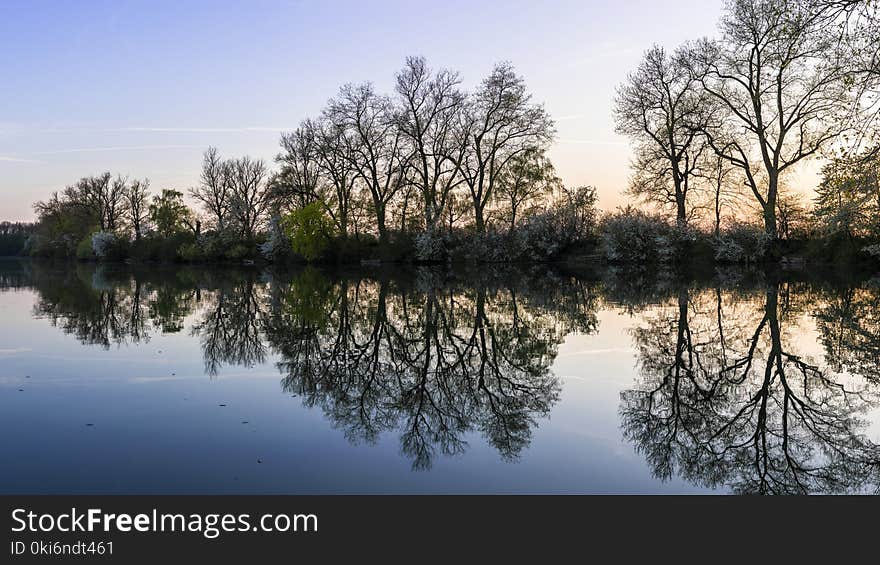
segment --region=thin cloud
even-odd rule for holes
[[[209,127],[176,127],[154,126],[113,127],[109,128],[77,127],[36,127],[19,124],[2,124],[0,128],[0,135],[29,133],[34,134],[60,133],[71,134],[120,133],[225,133],[272,132],[292,131],[296,127],[286,126],[282,127],[276,126]]]
[[[43,163],[37,160],[18,157],[4,155],[0,155],[0,162],[19,163]]]
[[[249,126],[249,127],[214,128],[210,127],[130,127],[113,129],[107,131],[138,132],[178,133],[232,133],[255,132],[274,132],[287,131],[296,128],[284,127]]]
[[[51,151],[47,151],[32,153],[35,155],[53,155],[78,153],[101,152],[129,151],[156,150],[187,149],[202,148],[202,145],[185,144],[185,145],[175,144],[177,145],[150,145],[128,146],[109,146],[101,147],[79,148],[64,149]]]

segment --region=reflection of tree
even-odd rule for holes
[[[621,416],[623,433],[646,456],[656,475],[667,479],[676,471],[692,482],[711,487],[727,485],[737,492],[778,493],[847,492],[877,487],[880,480],[880,448],[864,435],[860,416],[873,405],[861,374],[848,377],[822,368],[796,352],[797,347],[783,327],[794,322],[786,305],[800,306],[788,288],[771,283],[761,299],[752,298],[752,312],[723,313],[720,292],[713,297],[707,293],[693,298],[680,293],[676,310],[667,316],[662,314],[634,332],[642,378],[641,386],[622,393]],[[707,305],[714,301],[717,309],[713,314]],[[736,304],[747,305],[751,302],[738,300]]]
[[[54,326],[61,328],[66,333],[71,334],[84,343],[100,345],[108,349],[111,344],[121,344],[129,341],[136,342],[148,339],[147,317],[144,297],[145,291],[140,283],[129,278],[110,278],[113,274],[82,266],[72,270],[60,271],[35,267],[33,280],[39,289],[39,299],[34,307],[35,315],[48,318]]]
[[[823,306],[818,309],[815,316],[828,363],[835,371],[850,372],[861,375],[875,383],[880,384],[880,288],[875,286],[864,288],[851,288],[829,293],[824,297]]]
[[[600,284],[573,276],[497,272],[486,268],[477,273],[419,270],[415,276],[331,277],[314,269],[262,277],[252,271],[196,269],[136,269],[82,264],[59,270],[36,262],[0,274],[0,287],[34,286],[39,297],[33,311],[83,342],[106,347],[144,341],[157,332],[179,332],[187,326],[199,338],[207,374],[215,374],[225,365],[254,366],[276,355],[283,389],[322,411],[351,441],[373,443],[384,433],[397,433],[403,453],[419,468],[429,467],[437,456],[459,454],[480,435],[505,458],[514,459],[528,446],[538,420],[547,415],[559,397],[559,383],[550,370],[559,345],[568,333],[596,331]],[[602,299],[645,320],[632,334],[639,360],[640,382],[621,398],[621,426],[660,478],[678,474],[695,483],[745,492],[844,492],[870,489],[879,482],[880,450],[864,435],[862,416],[873,404],[872,387],[880,386],[880,294],[875,287],[812,290],[816,287],[800,283],[764,284],[757,294],[742,279],[732,288],[704,290],[669,277],[609,273],[601,282]],[[824,350],[824,365],[801,354],[795,324],[811,312]]]
[[[204,301],[207,305],[204,309],[200,320],[192,325],[192,334],[200,336],[206,373],[214,376],[222,365],[227,364],[250,367],[265,362],[267,351],[262,334],[266,307],[262,294],[262,288],[250,272],[241,276],[224,280],[218,288],[206,294]]]
[[[32,270],[30,261],[7,258],[0,258],[0,292],[11,290],[26,288],[32,279]]]
[[[285,288],[269,327],[269,339],[280,354],[285,390],[302,396],[308,405],[319,405],[351,441],[375,441],[383,431],[400,431],[402,451],[412,460],[415,468],[428,468],[436,454],[453,455],[466,450],[466,434],[479,431],[505,458],[515,458],[528,443],[537,419],[547,414],[558,397],[559,385],[549,370],[562,336],[552,314],[523,308],[514,292],[489,291],[481,286],[460,291],[454,286],[423,285],[417,290],[394,287],[386,281],[346,281],[320,284],[313,276]]]

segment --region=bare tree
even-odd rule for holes
[[[100,194],[102,225],[102,229],[109,231],[115,231],[121,227],[121,223],[126,213],[126,198],[128,178],[118,174],[117,177],[111,181],[101,183],[102,190]]]
[[[530,149],[546,147],[555,135],[554,124],[542,105],[533,103],[522,78],[515,74],[513,67],[506,62],[496,65],[469,102],[458,131],[460,143],[464,144],[466,151],[456,164],[471,197],[476,230],[481,233],[486,231],[486,207],[493,197],[499,178],[513,158]]]
[[[319,194],[326,210],[342,236],[348,237],[352,221],[353,209],[356,205],[356,186],[358,179],[358,170],[354,165],[353,144],[346,129],[342,126],[323,120],[312,124],[316,140],[315,149],[318,168],[325,181],[318,184]]]
[[[396,75],[396,90],[399,99],[398,126],[406,140],[410,178],[422,197],[425,230],[432,233],[442,221],[443,211],[452,192],[462,181],[457,172],[456,163],[461,162],[465,145],[453,134],[464,104],[465,96],[459,89],[460,79],[458,74],[444,69],[432,74],[423,57],[408,57],[403,70]]]
[[[101,231],[112,231],[116,229],[123,214],[125,205],[124,194],[126,187],[127,179],[120,176],[114,179],[109,171],[100,175],[81,178],[77,183],[66,188],[63,195],[64,199],[73,205],[89,211],[95,218]]]
[[[281,165],[281,169],[272,183],[273,198],[280,209],[285,207],[294,209],[303,207],[318,198],[317,193],[320,180],[320,174],[317,155],[316,125],[310,120],[305,120],[297,129],[289,133],[282,134],[281,141],[282,153],[276,156],[276,161]]]
[[[700,173],[707,189],[706,194],[712,216],[713,233],[716,238],[720,236],[723,217],[725,210],[736,212],[737,206],[741,197],[741,179],[738,169],[721,156],[715,155],[707,158],[707,163]]]
[[[775,239],[778,235],[777,204],[780,175],[801,161],[816,154],[850,127],[852,117],[858,108],[857,91],[850,66],[837,34],[828,31],[835,14],[829,8],[808,0],[731,0],[721,24],[721,41],[701,40],[689,49],[692,70],[705,91],[723,112],[721,118],[706,129],[708,140],[716,153],[741,170],[748,186],[761,207],[766,234]]]
[[[149,217],[149,187],[150,181],[147,179],[135,179],[130,184],[125,193],[127,220],[133,232],[135,240],[139,241],[145,230]]]
[[[675,210],[677,226],[683,227],[687,224],[692,211],[688,201],[689,192],[696,185],[692,181],[700,165],[705,146],[700,131],[706,118],[707,108],[702,102],[698,81],[687,71],[683,53],[668,54],[662,47],[656,46],[647,51],[637,70],[629,75],[626,82],[617,89],[615,113],[617,132],[627,136],[636,143],[636,155],[630,192],[662,206],[672,206]]]
[[[254,242],[257,233],[266,221],[271,202],[271,195],[267,187],[268,170],[264,162],[246,156],[228,161],[230,190],[230,202],[229,213],[241,237],[250,243]]]
[[[375,93],[372,84],[346,85],[341,88],[337,98],[330,101],[323,116],[332,124],[342,128],[349,133],[344,139],[351,143],[350,161],[357,170],[360,178],[370,192],[379,238],[382,243],[387,242],[386,211],[402,185],[402,158],[401,135],[394,118],[390,99]]]
[[[209,147],[203,157],[201,176],[199,185],[190,189],[190,196],[200,204],[216,228],[221,231],[227,227],[232,195],[229,165],[220,156],[216,147]]]

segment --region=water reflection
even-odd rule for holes
[[[273,358],[281,374],[281,389],[320,409],[353,442],[375,442],[383,432],[399,433],[401,450],[416,469],[428,469],[437,454],[456,455],[467,449],[466,435],[477,432],[505,459],[515,459],[530,442],[533,429],[559,399],[560,382],[550,369],[562,339],[571,332],[595,332],[597,296],[591,285],[572,278],[554,280],[553,291],[534,292],[530,284],[546,285],[546,279],[535,281],[524,273],[468,277],[466,284],[429,269],[418,269],[414,278],[327,276],[311,268],[292,275],[251,271],[134,271],[79,265],[69,271],[29,263],[30,279],[40,294],[34,312],[83,342],[107,347],[148,340],[152,332],[172,333],[184,330],[186,317],[193,316],[189,331],[200,339],[206,374],[213,376],[226,365],[253,366]]]
[[[646,316],[645,322],[631,332],[638,351],[639,380],[636,387],[621,394],[620,422],[624,435],[643,453],[656,476],[666,480],[676,473],[694,483],[714,488],[725,486],[738,493],[794,494],[875,491],[880,483],[880,447],[866,435],[864,416],[876,405],[878,394],[876,366],[878,329],[876,313],[856,320],[857,308],[838,308],[834,299],[857,296],[866,304],[877,304],[877,289],[814,292],[809,286],[768,282],[760,290],[679,290],[675,298]],[[810,345],[799,332],[799,323],[809,315],[815,316],[826,353],[824,361],[801,351]],[[860,346],[851,349],[843,340],[856,341]]]
[[[561,344],[573,334],[596,335],[601,312],[615,311],[632,320],[628,338],[636,353],[636,376],[620,394],[618,427],[659,480],[680,478],[701,487],[748,493],[862,492],[876,490],[880,481],[880,447],[868,426],[880,396],[880,286],[877,281],[842,285],[755,273],[717,273],[705,278],[609,271],[587,277],[549,273],[544,269],[459,272],[431,269],[345,273],[306,269],[292,273],[232,270],[114,267],[87,265],[58,267],[27,261],[0,267],[0,288],[33,288],[38,296],[32,312],[86,344],[107,348],[146,343],[153,335],[178,333],[198,338],[205,374],[212,378],[228,366],[276,365],[281,389],[317,409],[352,443],[374,444],[385,434],[398,438],[399,450],[415,469],[429,469],[438,458],[464,453],[477,436],[506,460],[516,460],[531,443],[536,427],[550,415],[562,396],[562,383],[553,369]]]

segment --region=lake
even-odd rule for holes
[[[291,272],[249,269],[42,263],[10,260],[0,262],[0,491],[9,493],[874,493],[880,478],[880,278],[846,273],[719,271],[700,277],[605,268],[576,273],[545,267],[303,269]]]

